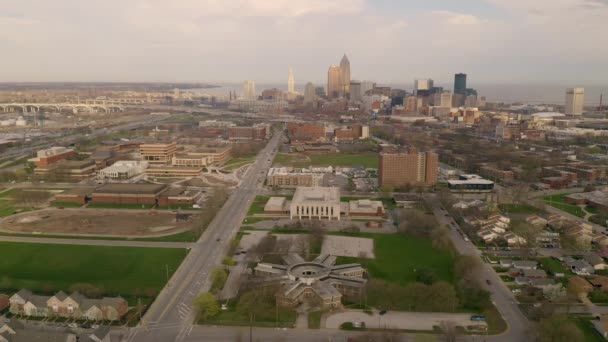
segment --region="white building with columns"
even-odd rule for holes
[[[340,213],[341,209],[339,188],[335,187],[298,187],[296,190],[290,205],[290,219],[296,218],[300,219],[304,218],[315,219],[335,219],[340,220]]]

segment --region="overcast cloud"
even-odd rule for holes
[[[608,80],[608,0],[441,0],[418,1],[400,0],[63,0],[4,0],[0,10],[0,81],[163,81],[234,82],[250,79],[260,82],[282,82],[286,79],[288,67],[293,65],[297,83],[325,81],[328,66],[338,63],[344,52],[350,57],[353,78],[374,80],[385,83],[410,83],[414,77],[431,77],[440,81],[449,81],[455,72],[465,72],[479,82],[507,83],[512,82],[563,82],[604,83]]]

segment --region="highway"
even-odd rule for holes
[[[198,294],[209,289],[211,270],[219,265],[227,250],[229,242],[238,232],[250,205],[261,188],[283,134],[276,133],[264,149],[258,153],[256,160],[249,168],[240,184],[234,191],[183,262],[141,320],[138,326],[130,330],[127,341],[151,342],[182,341],[186,340],[193,329],[193,321],[196,316],[191,305]]]
[[[440,223],[445,226],[450,228],[450,237],[455,247],[460,254],[476,256],[482,264],[482,270],[480,276],[482,282],[487,290],[491,293],[493,302],[508,325],[508,329],[504,334],[493,336],[489,336],[486,340],[493,341],[523,341],[527,340],[526,334],[529,327],[529,322],[519,308],[513,295],[492,267],[481,260],[481,252],[469,241],[465,241],[463,237],[458,230],[454,227],[455,223],[452,217],[447,214],[447,212],[440,208],[438,199],[430,202],[434,204],[434,212]],[[490,285],[485,282],[490,280]]]

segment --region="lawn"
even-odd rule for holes
[[[591,316],[580,316],[570,315],[571,318],[576,324],[584,335],[584,342],[595,342],[606,341],[595,329],[595,328],[591,322],[595,318]]]
[[[260,214],[264,213],[264,207],[269,198],[269,196],[257,195],[251,205],[247,214],[248,216],[252,216],[256,214]]]
[[[566,203],[564,198],[569,194],[568,193],[564,194],[559,194],[542,197],[545,203],[563,211],[582,218],[586,215],[583,210],[578,206]]]
[[[22,288],[48,293],[60,290],[68,291],[70,286],[77,283],[89,283],[104,289],[104,294],[111,295],[133,296],[145,292],[159,291],[164,285],[167,279],[167,267],[170,275],[176,270],[187,253],[187,249],[89,246],[17,243],[0,242],[0,249],[2,253],[0,260],[0,271],[3,281],[3,286],[14,290]]]
[[[378,168],[378,154],[374,153],[361,153],[357,154],[353,153],[333,153],[331,154],[306,155],[296,154],[277,154],[274,159],[273,163],[284,166],[304,167],[311,166],[362,166],[366,168]]]
[[[252,157],[247,157],[235,158],[226,163],[223,168],[227,170],[233,170],[240,167],[254,162],[255,160],[255,156],[250,156]]]
[[[451,283],[455,282],[453,269],[454,257],[449,251],[439,250],[433,247],[431,241],[427,239],[403,235],[369,234],[357,234],[352,236],[374,238],[375,259],[358,260],[352,257],[338,257],[337,263],[360,262],[366,267],[372,279],[379,279],[404,285],[416,281],[417,275],[417,270],[424,269],[432,271],[439,279]]]
[[[366,168],[378,168],[378,154],[328,154],[310,155],[311,162],[310,164],[314,166],[326,165],[337,166],[362,166]]]
[[[122,204],[100,203],[92,203],[87,206],[88,208],[109,209],[149,209],[153,208],[154,205],[148,204]]]
[[[325,311],[316,311],[308,313],[308,328],[311,329],[319,329],[320,327],[321,318],[324,312]]]
[[[54,201],[51,205],[54,207],[75,208],[82,207],[82,205],[78,203]]]
[[[235,300],[233,300],[228,303],[228,310],[222,311],[216,316],[204,322],[198,322],[205,324],[214,324],[236,326],[248,326],[250,325],[264,327],[286,327],[291,328],[293,327],[297,316],[296,312],[292,309],[281,307],[276,307],[272,310],[267,310],[262,313],[258,313],[252,323],[249,316],[237,310],[239,297]]]
[[[558,260],[548,257],[544,258],[539,258],[538,260],[541,265],[543,269],[549,273],[554,275],[558,273],[566,274],[570,273]]]
[[[506,213],[513,214],[535,214],[539,212],[539,209],[527,204],[500,204],[499,207],[500,210]]]
[[[106,237],[108,236],[89,236],[67,235],[28,234],[10,233],[0,233],[0,236],[29,237],[27,238],[46,238],[69,239],[103,240],[122,241],[140,241],[163,242],[196,242],[198,238],[196,236],[193,231],[186,231],[184,232],[160,237],[140,238]]]

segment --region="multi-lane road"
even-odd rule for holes
[[[183,262],[142,319],[139,325],[130,331],[127,340],[147,342],[156,341],[185,341],[192,332],[194,315],[192,304],[198,294],[209,289],[210,285],[209,277],[213,268],[219,265],[227,250],[229,241],[236,236],[249,207],[262,186],[268,169],[271,165],[283,135],[276,133],[264,149],[260,151],[254,163],[250,166],[238,187],[234,191]]]

